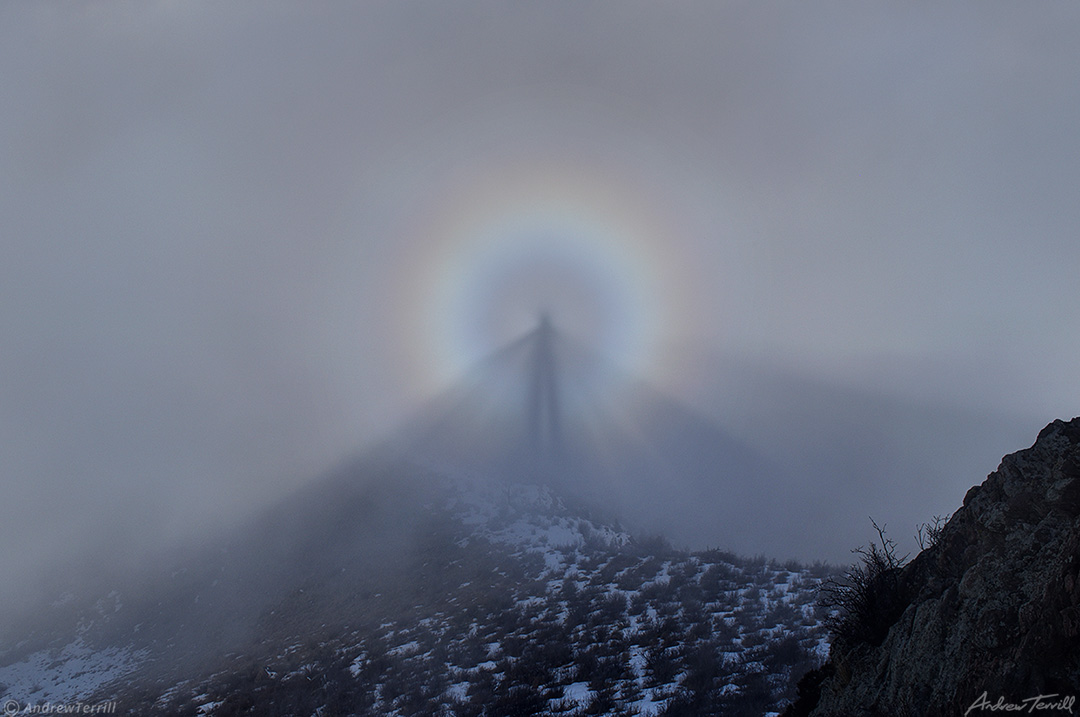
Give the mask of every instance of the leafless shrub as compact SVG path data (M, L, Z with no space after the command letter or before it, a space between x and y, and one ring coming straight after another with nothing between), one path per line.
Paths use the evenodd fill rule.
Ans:
M881 644L891 626L901 614L906 604L902 597L899 584L899 574L906 558L896 557L896 543L886 536L884 529L870 519L878 535L879 543L871 543L869 548L858 548L852 551L861 558L839 578L827 580L823 585L821 604L830 611L826 624L835 642L850 644L867 643L873 645Z
M916 539L919 546L920 550L925 550L936 545L940 538L945 525L948 521L950 516L947 515L943 516L934 516L931 521L919 524L917 527Z

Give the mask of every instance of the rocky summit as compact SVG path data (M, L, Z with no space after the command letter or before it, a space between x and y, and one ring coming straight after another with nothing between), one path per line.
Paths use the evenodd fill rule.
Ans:
M802 679L799 700L786 714L823 716L842 715L977 715L1008 711L1048 715L1074 713L1080 689L1080 417L1068 422L1055 421L1042 430L1033 446L1005 457L997 470L966 494L963 504L940 530L931 531L924 550L906 566L887 566L864 585L864 595L880 614L859 619L883 618L889 622L884 630L847 630L858 638L834 638L829 663Z

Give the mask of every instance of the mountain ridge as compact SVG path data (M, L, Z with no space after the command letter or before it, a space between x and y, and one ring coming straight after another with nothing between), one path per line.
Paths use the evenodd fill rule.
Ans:
M960 714L1000 703L1011 711L1035 710L1030 698L1060 696L1074 700L1080 692L1080 654L1074 649L1080 633L1080 417L1067 422L1058 419L1042 429L1032 447L1008 455L985 481L969 490L962 505L933 537L932 543L904 567L891 568L890 578L871 585L879 604L890 605L885 634L878 640L834 639L829 662L801 684L803 699L789 714L817 716L872 714L900 717L918 714Z

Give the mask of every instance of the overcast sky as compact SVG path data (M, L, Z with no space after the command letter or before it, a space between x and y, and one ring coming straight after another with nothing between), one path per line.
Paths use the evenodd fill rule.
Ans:
M1027 443L1048 420L1080 414L1080 240L1080 7L1072 3L485 3L165 2L8 2L0 6L0 529L6 570L23 571L109 535L173 536L213 525L242 507L265 503L387 432L445 377L429 365L440 349L425 339L427 256L446 251L448 218L492 184L575 178L649 219L611 217L635 227L634 252L663 258L650 301L662 306L646 376L722 419L725 407L708 404L711 356L763 362L835 385L1030 421Z

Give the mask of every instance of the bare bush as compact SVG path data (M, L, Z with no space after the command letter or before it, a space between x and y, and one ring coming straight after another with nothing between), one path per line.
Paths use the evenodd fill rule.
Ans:
M934 516L932 520L917 526L916 540L919 546L920 550L925 550L936 545L940 538L943 530L950 516Z
M821 604L831 611L825 621L834 641L852 645L862 643L880 645L889 629L903 611L906 604L901 594L899 578L905 559L896 557L896 544L885 535L884 529L871 520L881 543L871 543L869 548L857 548L853 552L861 558L839 578L827 580L823 585Z

